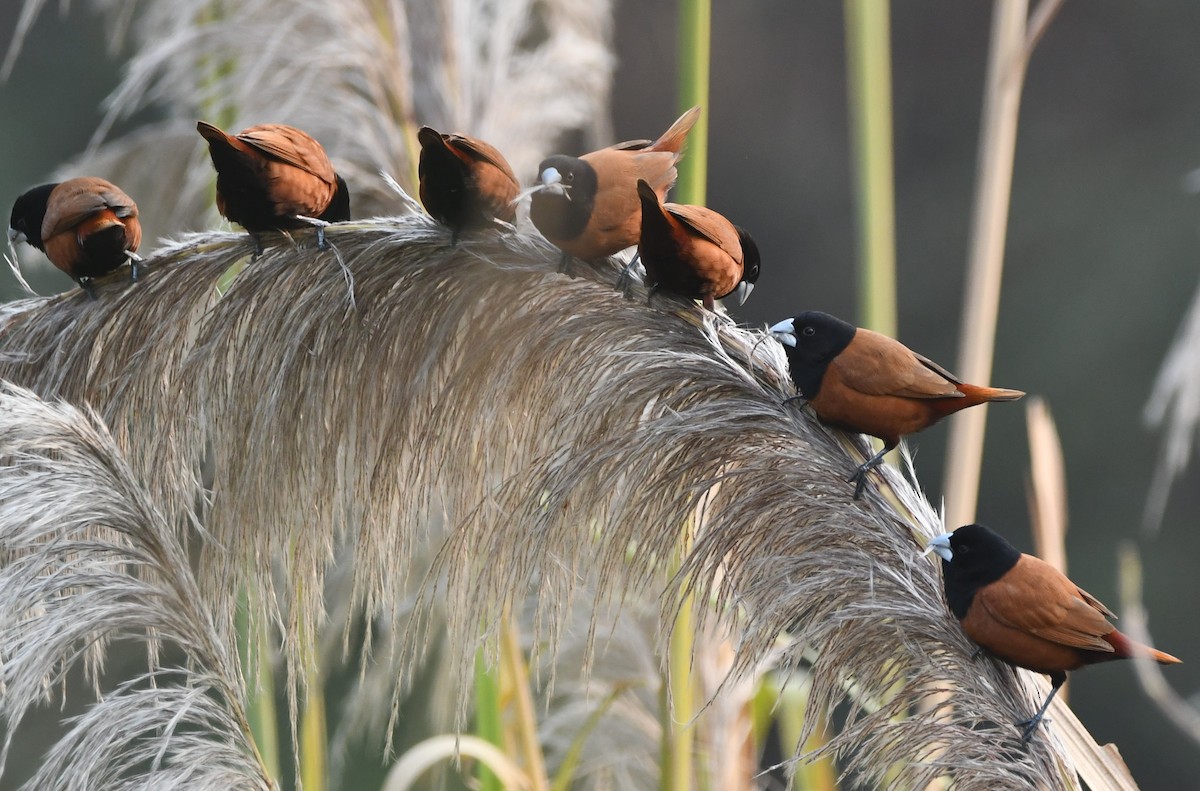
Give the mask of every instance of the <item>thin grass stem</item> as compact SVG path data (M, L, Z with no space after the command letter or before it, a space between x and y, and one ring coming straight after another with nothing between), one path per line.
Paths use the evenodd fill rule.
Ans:
M482 648L476 654L474 683L475 689L474 699L476 735L485 741L499 747L503 747L502 711L497 673L487 667ZM503 787L499 778L487 764L481 762L477 771L480 791L503 791Z
M508 687L512 690L513 718L517 747L524 762L523 768L529 778L531 791L550 791L544 756L537 732L537 719L529 679L529 669L522 650L516 619L506 612L501 628L501 673L508 676Z
M270 659L270 646L266 629L254 629L247 607L249 597L243 592L240 598L237 620L238 642L240 663L243 675L252 681L247 690L247 718L253 742L257 749L264 767L271 777L278 781L280 777L279 744L274 677Z
M711 41L711 0L680 0L679 105L681 111L699 105L705 108L688 137L688 150L678 165L678 179L674 189L675 201L682 204L704 205L706 200L708 134L710 111L708 106Z
M859 269L859 297L860 323L869 328L894 337L897 331L893 142L889 5L871 0L845 0L848 81L857 210Z

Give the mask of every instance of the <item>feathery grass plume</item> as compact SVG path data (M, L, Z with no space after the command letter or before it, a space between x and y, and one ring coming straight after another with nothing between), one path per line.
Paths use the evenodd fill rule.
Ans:
M1156 531L1161 523L1173 483L1182 474L1191 458L1197 429L1200 424L1200 314L1200 290L1198 290L1159 372L1144 412L1145 423L1161 430L1163 435L1161 452L1154 474L1143 517L1143 528Z
M6 725L0 770L26 711L53 698L51 691L92 647L119 638L150 643L150 670L108 692L84 714L74 719L24 788L106 789L161 788L218 789L275 787L263 771L246 722L244 694L236 657L217 635L176 535L136 480L97 415L42 401L29 391L5 384L0 394L0 550L6 562L0 570L0 716ZM157 659L161 642L177 645L187 657L187 667L165 667Z
M213 234L191 238L149 259L142 283L101 283L99 299L33 300L1 330L5 347L22 351L16 361L0 361L0 375L38 383L96 404L117 423L139 470L187 470L204 458L211 466L213 496L203 524L214 540L200 548L200 594L229 634L237 589L271 591L273 559L285 580L277 596L290 602L285 621L272 594L258 604L288 629L285 652L296 668L324 615L324 577L341 539L354 551L354 597L371 617L389 617L409 583L415 548L448 532L423 596L445 599L451 667L468 686L479 634L535 591L532 640L553 656L575 597L600 605L659 598L663 623L671 622L681 591L660 576L679 541L679 528L704 498L702 529L678 574L695 592L702 624L728 627L735 642L734 673L751 672L788 629L799 643L783 655L785 666L811 662L812 710L826 713L847 698L847 726L826 746L860 782L914 787L946 772L963 788L1069 787L1067 762L1051 739L1022 748L1014 722L1028 715L1030 702L1007 666L971 660L972 647L944 607L936 565L916 555L941 522L899 472L880 473L909 516L874 492L854 502L844 478L853 465L842 437L781 400L792 393L778 344L672 296L626 301L614 288L618 267L611 261L571 281L556 273L558 252L536 238L513 232L465 238L451 248L447 230L414 215L332 226L324 253L290 244L272 245L208 310L215 278L250 252L245 235ZM959 705L943 720L902 715L930 690L952 688ZM426 640L409 640L400 664L407 673ZM158 483L185 489L196 482L179 474ZM926 760L933 744L955 745L942 759ZM148 338L147 314L162 322ZM593 573L597 589L579 587Z
M306 130L326 146L339 173L349 182L355 216L397 212L396 198L374 176L381 169L392 173L415 195L416 129L421 123L481 137L501 149L518 174L532 174L538 162L568 134L579 134L595 147L608 143L607 109L614 59L611 50L611 0L243 0L96 1L96 11L123 21L111 34L116 42L130 34L134 49L122 82L106 102L107 113L86 154L60 169L60 174L87 172L113 179L143 205L146 238L205 227L215 217L211 203L211 165L193 124L200 116L238 130L255 122L286 122ZM147 108L166 115L166 120L107 143L112 124ZM43 1L28 0L21 19L36 17ZM12 60L26 31L20 27L8 52Z

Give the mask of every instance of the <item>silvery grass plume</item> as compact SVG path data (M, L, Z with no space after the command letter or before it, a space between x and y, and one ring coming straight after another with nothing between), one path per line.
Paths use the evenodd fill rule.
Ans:
M1149 426L1161 429L1163 434L1162 447L1144 512L1143 527L1157 530L1164 514L1172 485L1185 469L1191 458L1197 428L1200 424L1200 291L1198 291L1160 370L1144 412L1144 418Z
M83 658L94 678L109 641L140 640L150 644L148 671L106 692L86 713L68 722L68 732L51 748L25 789L183 789L273 788L259 761L250 736L236 655L217 634L175 533L135 479L97 415L40 400L30 392L7 384L0 389L0 555L5 560L0 572L0 714L5 726L0 772L23 716L35 705L50 702L68 674ZM187 666L165 666L159 659L160 644L182 648Z
M611 0L246 0L234 3L217 0L95 0L95 11L114 23L111 36L115 45L131 37L134 49L121 83L106 102L107 112L88 153L60 169L60 174L90 173L112 179L140 203L146 239L212 225L216 216L210 200L214 173L194 124L199 117L236 131L254 123L281 122L304 128L324 145L351 188L354 217L399 211L397 199L375 176L381 170L394 174L410 193L416 194L416 129L424 123L444 131L462 131L489 141L503 151L517 173L531 178L540 159L556 150L564 136L575 133L597 146L607 141L607 104L614 61L611 51ZM109 142L111 125L147 108L166 119ZM40 11L44 0L28 0L7 59L16 58L26 26Z
M971 661L972 647L944 608L937 565L917 553L943 526L919 493L898 472L880 472L902 509L875 491L854 502L844 478L853 465L843 435L826 430L796 406L780 407L791 391L781 350L764 332L743 330L691 303L669 297L625 299L614 288L619 267L611 261L572 280L557 274L558 250L519 232L474 235L450 247L448 232L420 215L332 226L328 251L314 252L309 236L275 245L243 271L213 305L215 284L252 251L245 234L192 236L149 257L137 285L119 276L100 283L98 301L74 293L28 302L0 328L0 376L98 407L135 465L170 501L190 503L199 493L195 469L207 464L213 493L202 520L211 540L199 553L200 592L228 638L237 589L269 591L256 605L290 630L286 648L295 664L323 617L325 575L340 541L353 548L353 597L370 617L389 617L408 588L415 550L431 539L441 546L423 596L444 601L451 666L460 681L470 677L481 623L490 636L504 614L535 595L532 639L553 656L576 601L596 611L626 601L660 601L662 623L670 623L685 590L694 593L704 628L720 627L734 643L734 678L758 668L785 629L797 640L779 663L810 668L812 721L845 702L846 726L828 743L851 777L868 787L916 788L945 772L962 788L1069 787L1070 769L1052 736L1023 747L1013 723L1029 714L1030 701L1011 669L990 661ZM907 716L931 690L954 689L954 708ZM664 579L688 523L695 533L676 578ZM409 629L400 666L410 670L427 639ZM279 614L276 594L290 603L286 621ZM660 627L657 648L663 654L668 629ZM272 561L285 582L272 588Z

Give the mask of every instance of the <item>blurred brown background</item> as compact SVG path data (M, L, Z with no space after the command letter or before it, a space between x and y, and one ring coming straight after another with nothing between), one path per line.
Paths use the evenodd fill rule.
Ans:
M1146 566L1146 601L1157 646L1186 659L1168 678L1184 696L1200 688L1199 468L1177 485L1160 534L1146 538L1138 530L1158 441L1140 419L1153 378L1196 288L1200 245L1200 199L1183 189L1183 178L1200 164L1200 5L1192 0L1164 0L1151 4L1091 0L1067 3L1033 58L1023 100L994 381L1046 397L1058 422L1068 466L1071 528L1068 544L1071 577L1112 606L1117 604L1115 550L1121 540L1137 540ZM855 320L854 237L845 91L842 5L836 1L746 0L714 4L709 204L751 230L763 251L764 273L752 300L735 315L759 325L814 307ZM900 339L950 368L954 364L991 5L981 2L893 4L893 37ZM119 77L120 57L106 54L104 26L88 6L60 18L53 8L42 14L8 84L0 85L0 192L6 212L12 198L85 146L100 116L99 105ZM1094 667L1072 677L1071 705L1101 743L1115 741L1144 789L1200 787L1200 751L1162 720L1141 695L1129 665ZM617 0L618 69L613 102L615 138L654 137L674 118L675 4ZM979 518L1030 550L1024 483L1028 463L1022 407L991 410ZM945 426L915 437L918 475L932 500L940 498ZM0 43L10 39L21 2L0 0ZM52 271L34 280L44 294L71 284ZM0 296L17 296L11 276L1 274Z

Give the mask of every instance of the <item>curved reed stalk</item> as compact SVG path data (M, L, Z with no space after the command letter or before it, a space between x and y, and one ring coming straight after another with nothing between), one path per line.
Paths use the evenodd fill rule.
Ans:
M201 498L200 467L212 481L199 564L201 595L228 637L237 590L264 590L259 610L285 623L293 668L323 617L322 585L337 544L353 554L354 598L370 616L388 616L408 585L415 548L445 537L424 595L446 601L450 651L460 680L469 678L479 631L534 592L534 641L553 655L575 596L590 596L593 605L658 598L667 623L683 595L693 592L704 620L735 637L734 673L744 673L775 651L778 632L789 629L798 640L780 661L811 666L811 706L822 713L847 700L847 724L829 744L850 774L869 786L917 787L946 772L963 788L1067 787L1068 767L1052 738L1022 748L1014 722L1028 715L1029 701L1013 672L988 660L971 661L972 648L944 607L936 566L917 551L942 525L919 493L898 472L883 471L889 493L852 501L844 479L852 464L841 438L781 400L790 393L780 349L765 337L672 297L626 300L613 288L618 266L609 262L572 281L557 273L557 250L515 231L467 238L451 248L447 232L422 216L332 226L330 251L313 252L311 238L275 245L243 271L214 305L214 283L251 252L248 238L221 233L190 237L148 259L137 285L118 277L101 283L97 302L76 293L22 302L0 328L0 376L100 409L140 477L174 508ZM674 583L663 587L663 569L680 541L679 526L700 507L699 531ZM920 698L953 687L955 708L906 717ZM425 640L408 633L403 657L419 656ZM274 591L291 606L284 620ZM272 561L284 582L273 588Z
M29 392L6 384L0 394L0 540L0 716L6 724L0 759L1 773L18 726L29 709L54 697L53 691L83 658L86 673L96 679L108 642L119 639L143 640L149 645L150 669L112 690L72 723L23 788L106 789L161 788L273 788L251 740L245 709L245 695L235 655L219 637L204 607L186 555L167 522L145 495L98 418L67 405L43 403ZM162 642L182 648L188 666L166 666L158 658Z

